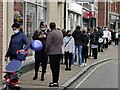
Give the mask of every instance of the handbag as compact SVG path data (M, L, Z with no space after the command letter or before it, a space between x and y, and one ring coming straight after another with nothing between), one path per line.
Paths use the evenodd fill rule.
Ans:
M103 41L103 38L99 38L98 41L100 43L104 42Z

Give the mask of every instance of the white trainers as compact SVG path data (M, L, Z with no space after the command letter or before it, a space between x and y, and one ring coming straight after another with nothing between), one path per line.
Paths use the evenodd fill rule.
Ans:
M82 63L82 67L83 66L86 64Z
M87 66L87 63L83 64L86 66Z
M82 65L81 63L80 67L84 66Z

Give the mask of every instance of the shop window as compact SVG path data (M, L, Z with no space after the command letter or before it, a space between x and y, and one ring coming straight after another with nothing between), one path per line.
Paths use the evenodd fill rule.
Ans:
M47 2L39 2L37 3L41 5L39 6L38 7L38 27L41 21L45 21L46 22L47 17L46 19L47 15L46 17L46 11L47 7L46 9L47 5Z
M32 40L32 37L34 33L34 32L36 29L36 6L32 4L28 3L27 4L27 23L26 21L27 25L27 30L26 31L29 42L33 41ZM30 48L29 52L31 56L32 54L32 50Z

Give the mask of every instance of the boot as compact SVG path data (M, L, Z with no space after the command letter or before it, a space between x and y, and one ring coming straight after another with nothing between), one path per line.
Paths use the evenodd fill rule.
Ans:
M34 75L33 80L36 80L38 77L38 73L35 73L35 77Z
M41 76L41 81L44 81L44 73L42 73Z

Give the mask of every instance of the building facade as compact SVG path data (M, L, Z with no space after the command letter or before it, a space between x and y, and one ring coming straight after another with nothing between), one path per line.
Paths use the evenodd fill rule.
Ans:
M108 14L109 18L108 19L109 23L108 24L110 28L115 29L115 30L120 29L120 1L116 2L109 3L109 12L108 10L109 14L108 12L109 16Z
M66 26L65 24L66 28L65 26L66 30L69 30L74 31L77 25L80 25L82 28L83 26L82 22L83 24L82 17L82 6L78 4L75 2L66 2Z
M84 27L88 27L86 28L91 27L93 27L91 28L97 27L98 23L98 2L96 2L92 1L94 2L89 2L83 3L83 23Z
M98 13L99 11L98 20L98 25L103 27L106 26L112 29L119 29L120 27L120 21L119 23L120 19L120 1L118 0L114 1L113 3L113 1L109 2L98 2Z
M47 22L50 23L51 22L55 22L56 23L56 27L60 29L60 30L64 28L64 2L60 1L61 0L58 1L50 2L50 0L49 0L48 5L48 11L47 15L48 13L48 18Z
M86 0L87 1L82 0L84 1L80 0L82 1L76 0L78 4L82 6L82 21L81 19L82 23L82 28L85 29L89 27L92 27L93 28L98 26L98 1L96 0L92 0L89 2Z

